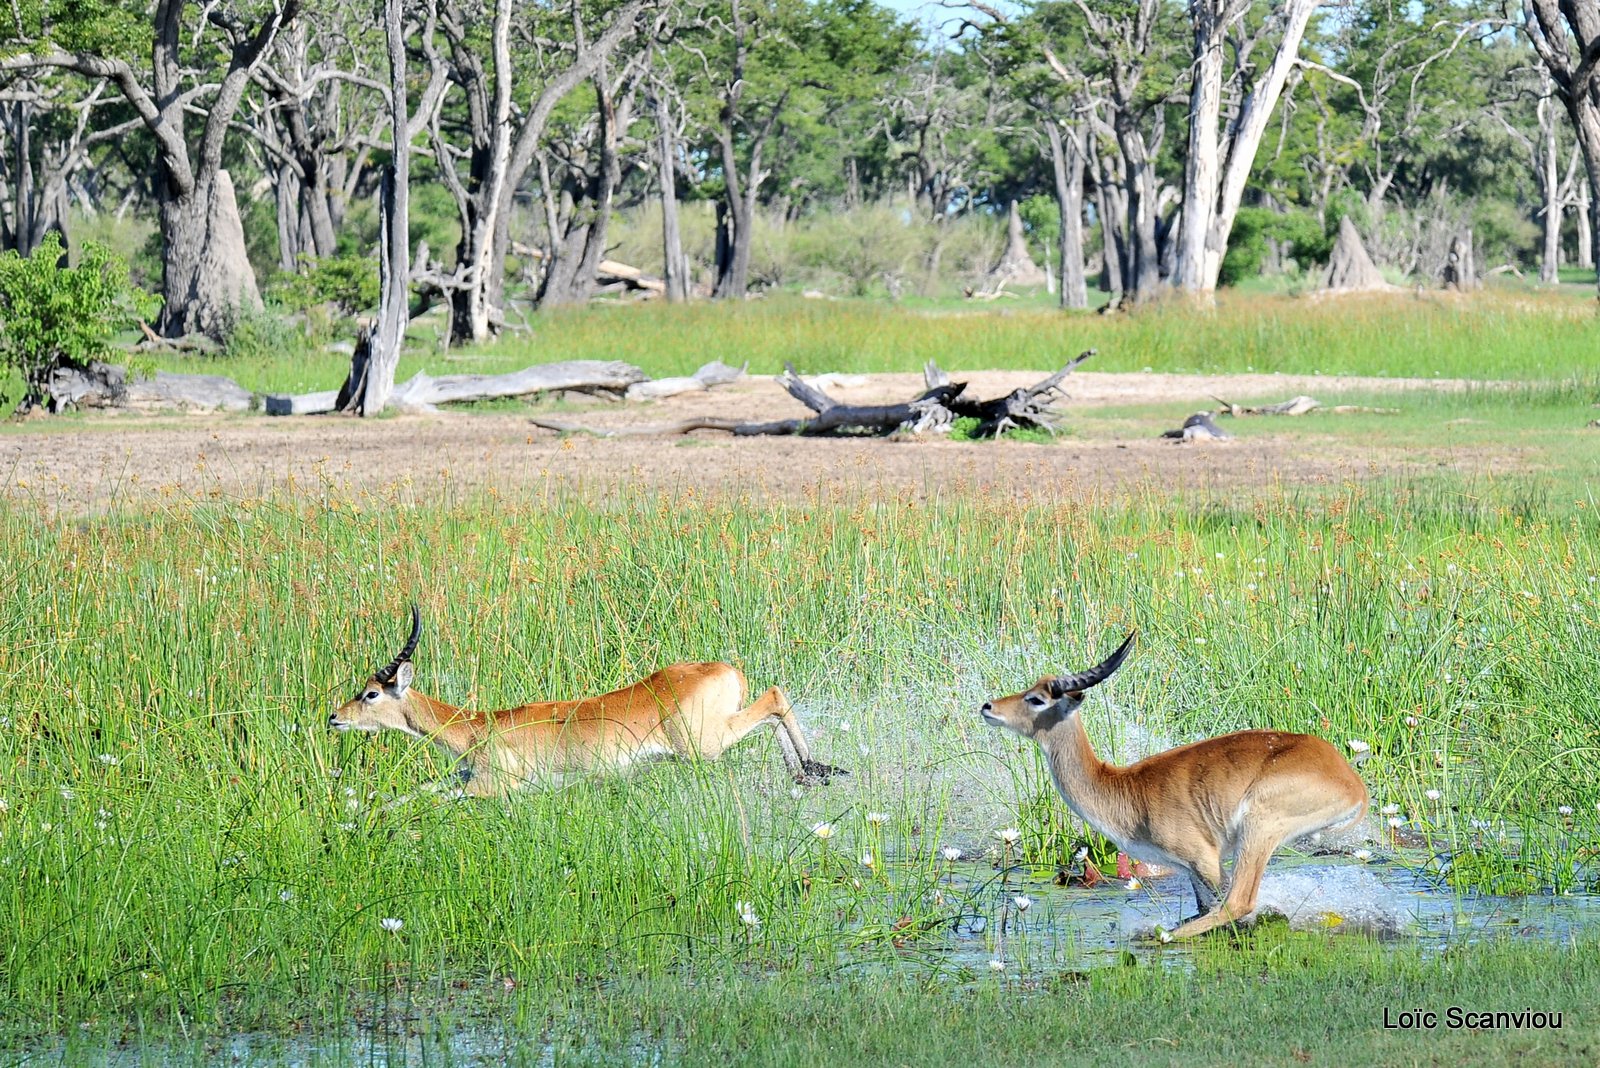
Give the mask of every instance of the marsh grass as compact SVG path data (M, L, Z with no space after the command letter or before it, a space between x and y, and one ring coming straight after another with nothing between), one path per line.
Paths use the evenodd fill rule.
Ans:
M16 499L0 508L0 550L12 577L0 617L0 973L0 1020L13 1038L89 1024L96 1033L333 1024L352 993L506 976L528 995L679 977L832 974L842 960L894 959L894 923L909 915L937 930L941 845L994 853L994 829L1019 824L1041 838L1062 824L1035 748L983 727L971 711L982 699L1098 657L1128 627L1142 633L1134 659L1087 709L1089 730L1110 759L1245 725L1305 731L1369 746L1361 771L1375 797L1435 844L1414 858L1465 890L1582 890L1594 882L1600 737L1593 696L1600 653L1600 538L1584 501L1543 516L1447 491L1351 488L1330 497L1265 496L1241 507L1152 495L1028 505L973 496L865 502L822 492L800 506L622 492L603 503L552 495L413 502L404 484L385 495L347 495L329 483L317 499L181 500L147 511L63 523ZM761 736L717 764L673 765L498 803L462 803L420 788L449 770L424 742L328 734L326 713L392 652L413 598L427 619L417 687L459 704L496 707L617 687L673 659L734 659L757 687L784 685L824 759L853 771L840 785L792 796L772 742Z
M1084 349L1097 348L1092 370L1229 373L1242 372L1500 380L1594 380L1595 304L1554 297L1484 293L1466 301L1432 294L1318 302L1243 294L1225 295L1215 310L1201 311L1179 301L1161 302L1120 315L1071 314L1038 307L902 306L870 301L807 301L785 296L733 305L711 302L583 307L539 313L532 318L533 330L466 352L443 357L421 323L414 329L413 350L399 365L402 379L424 368L429 374L492 373L563 359L621 359L635 364L653 376L688 374L713 357L737 365L749 360L751 373L777 374L789 360L803 372L920 371L928 358L953 371L1056 368ZM178 356L163 357L163 370L229 373L251 390L293 392L337 388L348 368L348 357L332 353L308 363L301 355L270 355L221 361Z

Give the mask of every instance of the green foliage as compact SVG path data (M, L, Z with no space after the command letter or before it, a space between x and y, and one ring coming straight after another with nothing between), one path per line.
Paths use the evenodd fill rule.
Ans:
M283 314L283 309L270 306L261 309L235 308L224 335L223 354L226 359L250 362L286 358L299 361L307 354L309 343L308 333Z
M23 405L42 402L51 372L60 365L83 365L111 354L110 341L116 329L153 316L160 306L159 298L140 290L129 281L127 265L101 244L86 244L79 267L65 266L65 253L58 234L50 233L27 259L10 250L0 255L0 365L19 373L25 382Z
M301 271L290 274L281 274L268 285L270 294L285 305L303 311L320 304L331 303L345 316L353 316L375 310L379 297L379 281L377 264L372 257L359 255L339 255L320 259L307 256L301 256Z
M1220 272L1220 284L1230 286L1259 274L1266 257L1268 239L1285 246L1285 255L1292 255L1302 268L1314 263L1325 263L1331 253L1333 238L1311 213L1295 210L1281 212L1255 207L1241 207L1236 217Z

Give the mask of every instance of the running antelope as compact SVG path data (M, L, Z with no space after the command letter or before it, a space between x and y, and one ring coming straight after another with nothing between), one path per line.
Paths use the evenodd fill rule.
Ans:
M413 604L411 634L395 659L375 672L359 694L329 716L334 729L376 732L390 728L434 742L458 760L469 795L499 795L519 786L559 782L567 775L618 770L657 757L714 759L759 726L773 723L788 771L802 785L820 784L845 771L814 761L786 695L774 686L746 707L748 688L743 672L728 663L682 663L671 665L628 687L596 697L575 700L538 702L500 711L476 712L460 709L411 689L415 671L411 660L421 636L421 616Z
M1368 794L1363 782L1332 744L1318 737L1265 730L1245 730L1185 745L1119 768L1098 759L1078 715L1087 690L1106 681L1122 664L1134 639L1133 633L1100 665L1075 675L1042 678L1029 690L982 704L983 720L1037 741L1045 751L1056 786L1071 810L1132 857L1181 869L1190 877L1199 912L1172 932L1171 937L1185 938L1250 917L1255 909L1260 882L1271 855L1284 842L1357 820L1367 811ZM1224 859L1234 861L1224 900Z

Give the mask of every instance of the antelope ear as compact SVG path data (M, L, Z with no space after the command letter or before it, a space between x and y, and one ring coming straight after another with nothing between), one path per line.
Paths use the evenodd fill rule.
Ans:
M410 660L400 662L396 670L394 679L391 685L396 696L403 696L410 687L414 677L414 667Z

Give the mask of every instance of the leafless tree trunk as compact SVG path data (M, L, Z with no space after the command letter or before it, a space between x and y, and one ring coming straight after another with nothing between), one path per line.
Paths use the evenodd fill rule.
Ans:
M1083 155L1082 132L1077 129L1062 130L1061 125L1053 119L1047 119L1045 125L1051 148L1055 191L1060 220L1058 237L1060 286L1059 303L1062 308L1080 309L1088 307L1083 251L1083 177L1085 161Z
M1600 5L1593 3L1575 3L1564 0L1525 0L1525 26L1535 49L1554 82L1556 95L1565 105L1585 160L1591 204L1600 200L1600 81L1595 74L1600 61ZM1589 250L1591 261L1600 260L1595 245L1595 229L1590 218ZM1595 282L1600 290L1600 271Z
M1246 86L1246 57L1261 33L1245 36L1237 32L1251 5L1248 0L1194 0L1189 5L1195 40L1182 222L1176 252L1174 285L1192 293L1209 294L1215 290L1228 240L1258 148L1297 56L1309 19L1322 0L1285 0L1278 11L1281 32L1274 57L1259 78ZM1224 89L1224 52L1231 31L1235 31L1237 111L1229 123L1225 139L1220 129Z
M675 136L676 130L665 91L658 90L651 96L658 132L657 159L663 227L663 248L665 295L669 302L681 302L687 300L689 289L688 266L682 243L676 186L677 177Z

